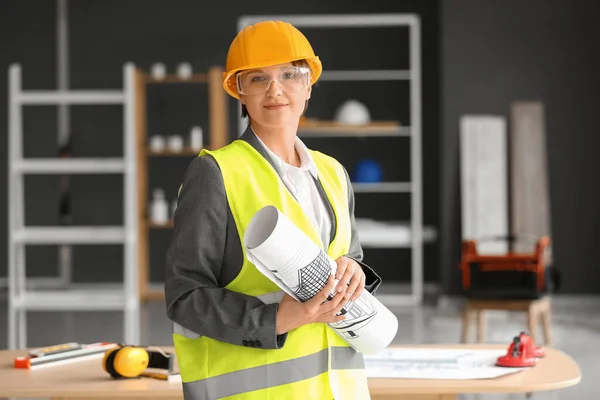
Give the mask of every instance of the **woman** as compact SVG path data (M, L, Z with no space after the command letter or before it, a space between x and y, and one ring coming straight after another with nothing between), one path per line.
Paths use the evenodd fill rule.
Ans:
M337 161L321 153L308 150L296 135L300 118L307 106L312 87L322 72L321 64L304 35L290 24L270 20L246 28L237 35L229 49L223 83L225 90L243 104L243 115L249 118L248 128L240 139L216 151L203 150L186 171L174 220L174 237L167 256L165 289L168 315L173 322L173 336L186 399L360 399L369 399L362 356L350 347L327 324L345 319L339 312L345 303L358 297L364 288L373 292L382 280L361 261L363 256L354 225L354 197L347 173ZM338 263L337 273L317 295L305 302L299 302L286 295L247 259L241 239L253 214L266 205L275 205ZM338 291L334 298L327 302L327 294Z

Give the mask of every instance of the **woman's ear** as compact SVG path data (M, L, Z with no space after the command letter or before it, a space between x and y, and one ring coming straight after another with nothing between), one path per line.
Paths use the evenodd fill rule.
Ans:
M309 100L311 96L312 88L311 84L310 86L309 84L307 91L306 100Z

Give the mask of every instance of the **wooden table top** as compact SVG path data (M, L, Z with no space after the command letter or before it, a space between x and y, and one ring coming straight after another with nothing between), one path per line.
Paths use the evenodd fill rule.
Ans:
M94 398L115 396L119 397L170 398L178 397L181 392L181 382L170 382L148 378L125 380L113 380L102 368L100 358L31 371L15 369L13 365L15 357L26 354L25 351L5 351L0 351L0 397L67 397ZM565 388L577 384L581 378L580 368L572 358L559 350L549 348L546 352L546 357L539 360L536 366L528 370L493 379L471 380L434 380L369 378L369 387L372 395L428 394L449 394L494 392L509 393L547 391ZM483 349L506 349L506 346L477 344L449 344L445 345L408 345L399 347L454 348ZM160 347L166 351L174 351L169 347Z

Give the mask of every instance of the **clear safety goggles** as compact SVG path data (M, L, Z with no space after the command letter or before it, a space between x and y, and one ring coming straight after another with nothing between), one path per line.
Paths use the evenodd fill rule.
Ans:
M246 95L255 95L264 94L270 87L273 82L277 81L281 90L288 93L294 93L299 92L308 87L310 83L310 69L306 67L292 66L285 66L271 72L258 69L254 70L244 71L236 75L238 93Z

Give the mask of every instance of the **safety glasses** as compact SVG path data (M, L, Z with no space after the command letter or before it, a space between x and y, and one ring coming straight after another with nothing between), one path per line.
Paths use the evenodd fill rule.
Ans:
M263 94L269 89L272 82L277 81L282 91L289 93L296 93L301 91L308 87L310 83L310 69L306 67L292 66L288 66L275 69L263 70L259 69L244 71L236 75L238 93L251 96Z

